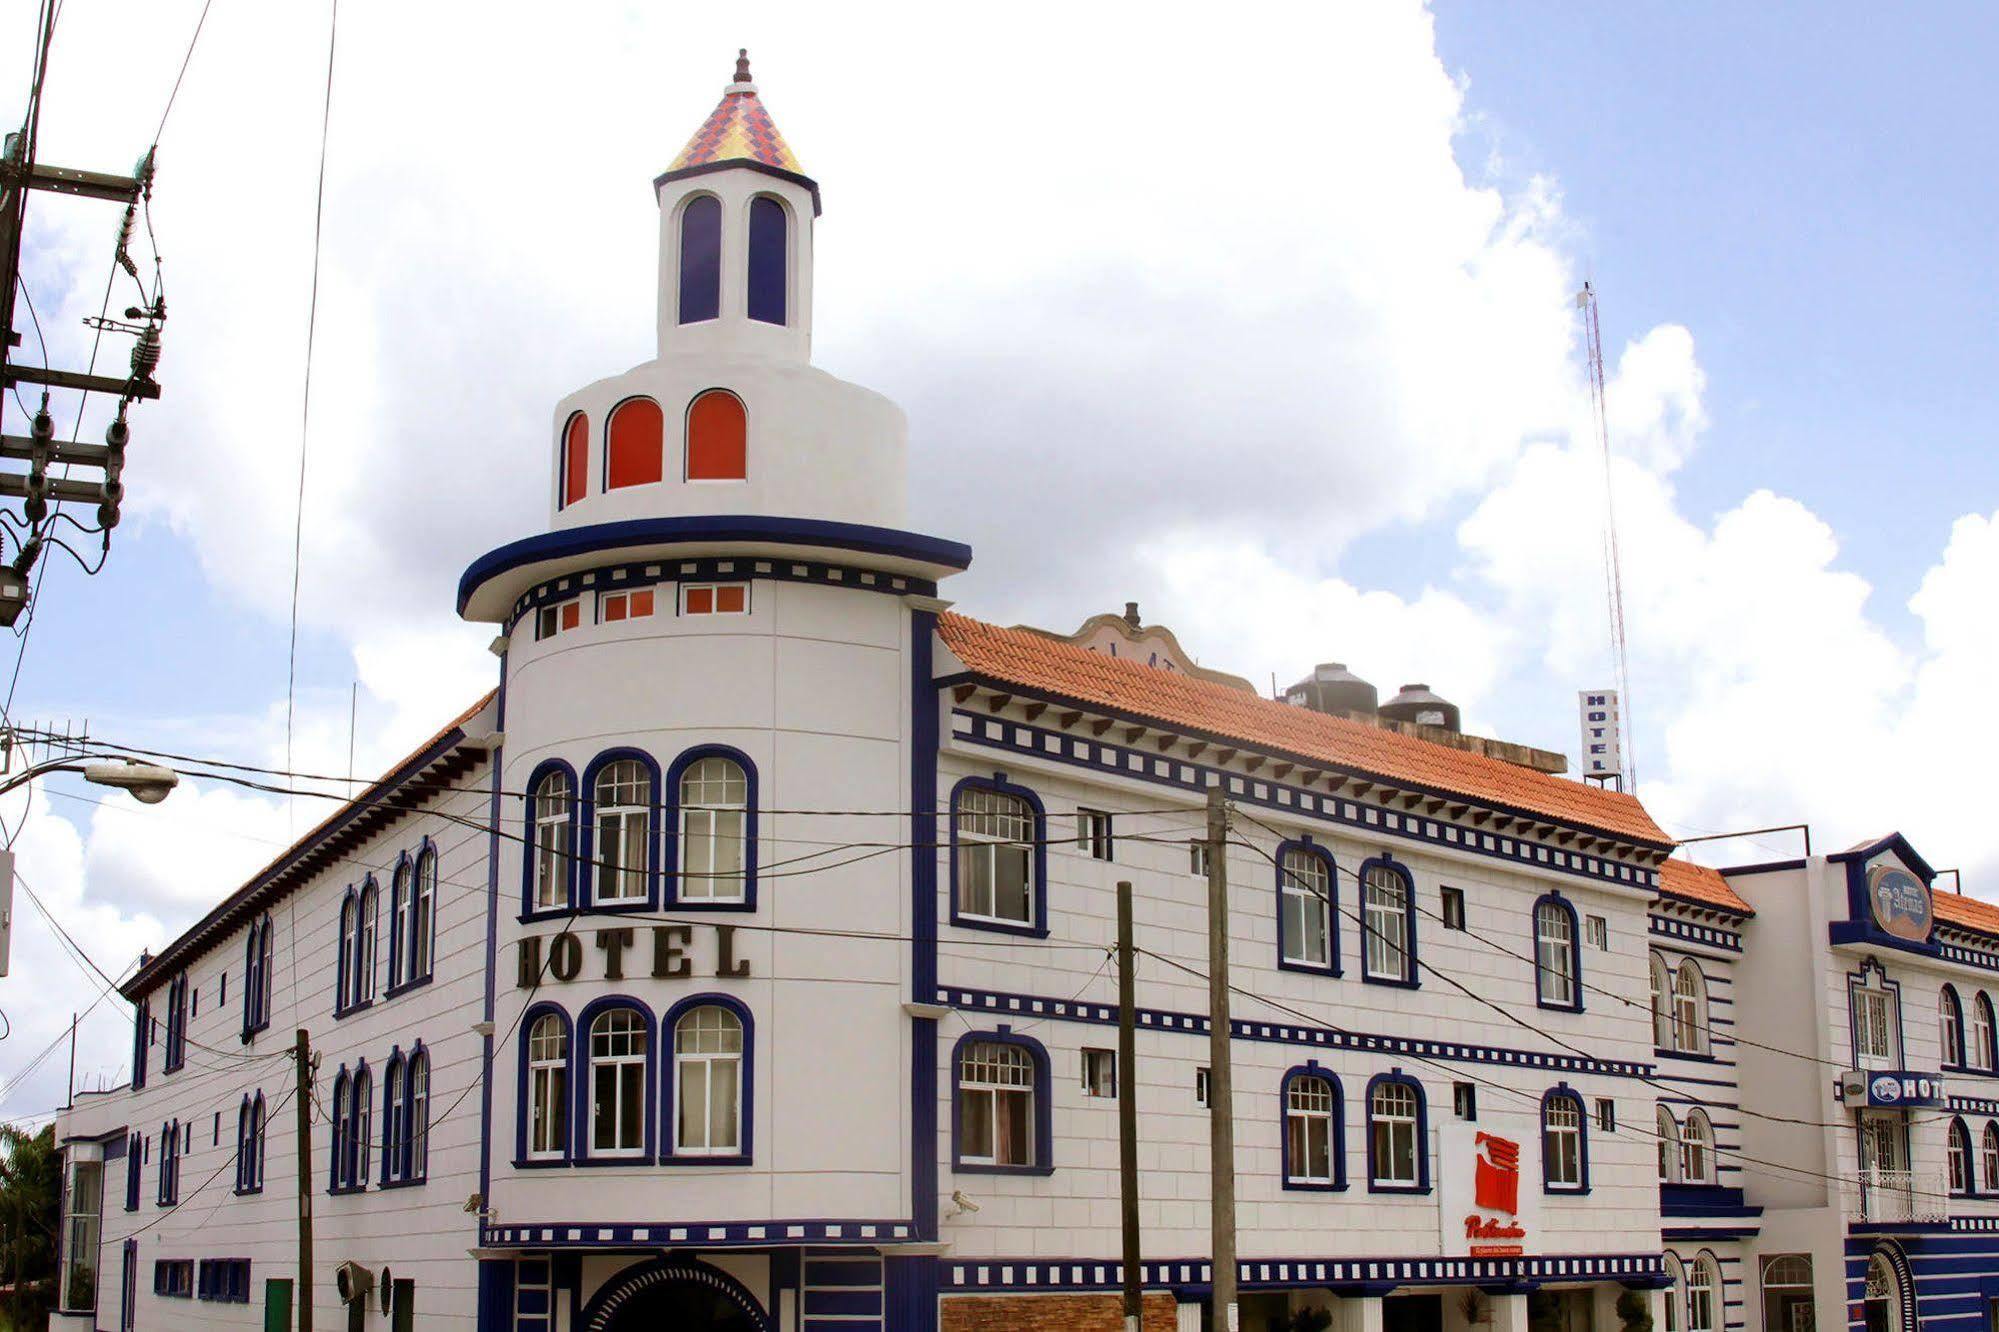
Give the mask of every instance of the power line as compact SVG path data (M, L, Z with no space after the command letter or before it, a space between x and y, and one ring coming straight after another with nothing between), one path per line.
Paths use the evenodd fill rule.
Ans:
M153 137L153 144L157 147L177 98L203 31L213 0L204 0L204 3Z
M325 174L337 39L338 0L331 0L327 64L316 191L309 304L304 363L298 479L295 518L288 660L286 727L286 767L291 767L294 727L299 598L302 566L303 507L305 502L313 358L322 242Z

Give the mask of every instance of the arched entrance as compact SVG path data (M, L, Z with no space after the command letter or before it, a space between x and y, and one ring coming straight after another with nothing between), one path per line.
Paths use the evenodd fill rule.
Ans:
M594 1297L581 1319L582 1332L652 1332L656 1329L672 1329L676 1332L775 1332L773 1323L754 1296L736 1280L720 1270L697 1260L667 1257L637 1265L613 1277Z
M1915 1332L1915 1294L1906 1261L1898 1249L1890 1245L1881 1245L1870 1254L1866 1271L1864 1290L1864 1305L1866 1332Z

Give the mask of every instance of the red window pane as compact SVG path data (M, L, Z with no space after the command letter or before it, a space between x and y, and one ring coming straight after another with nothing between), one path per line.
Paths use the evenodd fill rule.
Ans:
M584 413L575 413L569 419L564 430L561 505L565 506L583 498L587 488L588 464L588 421Z
M612 414L608 429L606 489L612 489L656 482L663 478L663 416L657 404L648 399L637 398L619 405Z
M689 614L711 614L714 609L714 589L707 587L691 587L686 590L685 599L685 611Z
M572 601L561 608L562 628L564 631L577 628L580 622L580 603Z
M740 585L726 585L717 588L715 592L715 608L717 613L743 613L746 602L746 589Z
M697 397L688 410L686 472L688 480L740 480L746 478L746 413L742 401L731 393L721 390L711 390Z
M650 590L634 592L630 594L630 614L633 618L648 617L654 613L654 593Z
M607 622L619 621L626 618L626 608L627 598L623 593L604 597L602 619Z

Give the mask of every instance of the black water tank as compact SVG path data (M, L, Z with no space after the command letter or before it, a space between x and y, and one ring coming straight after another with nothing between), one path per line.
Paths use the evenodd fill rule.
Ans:
M1352 712L1372 714L1377 710L1378 693L1375 687L1352 673L1341 663L1321 663L1309 676L1287 689L1284 696L1286 703L1336 715Z
M1434 693L1424 683L1410 683L1404 685L1399 693L1379 708L1380 715L1395 721L1440 727L1453 732L1461 731L1461 721L1458 707Z

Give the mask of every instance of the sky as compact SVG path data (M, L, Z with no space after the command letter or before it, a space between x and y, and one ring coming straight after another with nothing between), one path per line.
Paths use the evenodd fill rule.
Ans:
M1077 6L1016 5L1006 23L936 5L686 7L489 3L473 25L456 8L351 0L341 7L328 142L309 430L301 411L328 32L324 7L216 0L163 129L143 272L157 247L169 305L160 400L134 409L124 520L96 577L55 553L26 642L0 638L16 723L83 724L99 740L284 767L295 537L300 547L293 770L375 774L494 683L488 631L455 620L454 581L472 557L543 526L557 398L652 355L657 217L648 185L713 106L745 44L766 105L826 199L816 234L815 360L900 402L910 415L911 526L973 545L975 565L944 589L970 615L1064 629L1135 599L1206 664L1279 685L1340 659L1384 689L1419 679L1463 706L1468 729L1574 754L1576 691L1610 682L1601 545L1604 485L1573 293L1587 277L1600 293L1640 796L1676 836L1807 821L1819 850L1897 827L1972 892L1999 899L1999 825L1984 810L1999 549L1995 141L1983 128L1993 11L1939 3L1890 25L1860 6L1234 5L1194 23L1133 26ZM26 883L107 973L171 939L325 809L199 781L152 808L55 777L0 803ZM201 7L197 0L66 0L53 49L40 151L46 162L124 168L152 142ZM35 1063L103 989L23 901L0 997L0 1116L36 1116L63 1101L66 1051ZM21 354L80 366L105 287L116 209L36 197L23 270L42 327ZM92 1009L78 1042L80 1085L125 1077L130 1012L114 996ZM21 4L0 15L0 50L22 52L0 123L19 121L33 15ZM1711 864L1794 854L1778 834L1705 849Z

